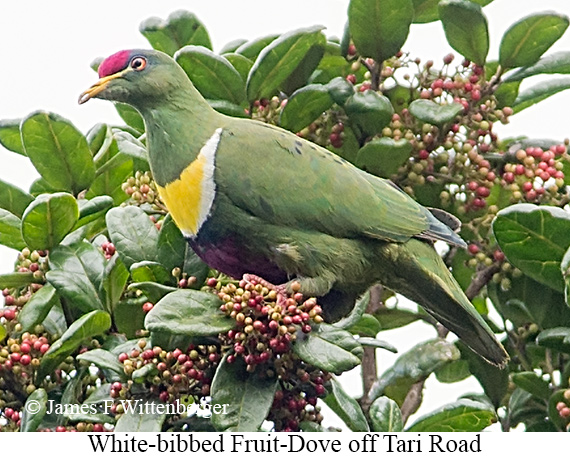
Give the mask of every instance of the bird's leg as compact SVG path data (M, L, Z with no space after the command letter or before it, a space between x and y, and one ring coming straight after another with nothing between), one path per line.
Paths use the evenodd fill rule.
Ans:
M285 284L279 285L275 285L262 278L259 276L251 274L243 274L243 280L249 283L259 284L264 287L277 292L277 299L276 303L283 306L285 305L287 298L287 294L288 292Z

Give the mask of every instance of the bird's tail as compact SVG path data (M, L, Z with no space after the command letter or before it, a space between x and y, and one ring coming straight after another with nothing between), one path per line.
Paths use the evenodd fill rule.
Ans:
M509 358L507 353L492 331L465 295L437 252L428 244L419 240L412 239L402 244L389 244L383 248L394 266L381 281L385 286L403 295L419 304L431 315L456 335L475 352L492 364L503 368Z

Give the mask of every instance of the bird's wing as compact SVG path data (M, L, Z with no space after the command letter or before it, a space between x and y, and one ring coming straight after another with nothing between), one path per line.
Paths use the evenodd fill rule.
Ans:
M251 214L278 225L287 225L321 231L339 237L369 237L401 242L418 235L429 234L431 224L440 224L427 210L387 181L369 175L331 152L281 129L263 123L233 119L223 130L216 157L216 180L217 191L221 191L239 207Z

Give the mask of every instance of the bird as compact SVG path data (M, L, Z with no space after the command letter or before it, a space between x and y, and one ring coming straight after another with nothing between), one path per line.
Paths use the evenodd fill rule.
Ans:
M295 282L304 296L317 297L327 320L333 322L351 311L357 298L377 283L416 302L480 356L492 365L502 367L508 362L508 354L487 324L468 299L433 246L439 240L461 248L467 247L465 241L447 225L445 211L431 211L418 203L390 181L367 173L327 149L279 127L248 118L230 117L215 111L195 87L188 76L172 57L157 50L135 49L120 51L103 60L98 68L99 80L79 96L80 105L93 98L129 104L139 112L144 120L150 168L161 198L176 224L196 254L209 266L234 278L258 277L290 291Z

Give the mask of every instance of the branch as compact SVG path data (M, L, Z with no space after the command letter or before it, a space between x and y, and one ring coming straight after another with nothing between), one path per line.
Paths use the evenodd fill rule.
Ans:
M402 420L403 424L405 424L411 415L415 413L419 408L422 402L423 398L423 388L425 383L425 379L423 379L412 385L405 398L401 408Z
M493 263L493 264L483 269L478 271L468 287L465 292L465 295L470 299L468 300L472 300L477 296L481 290L492 278L494 274L499 272L501 268L500 263Z

